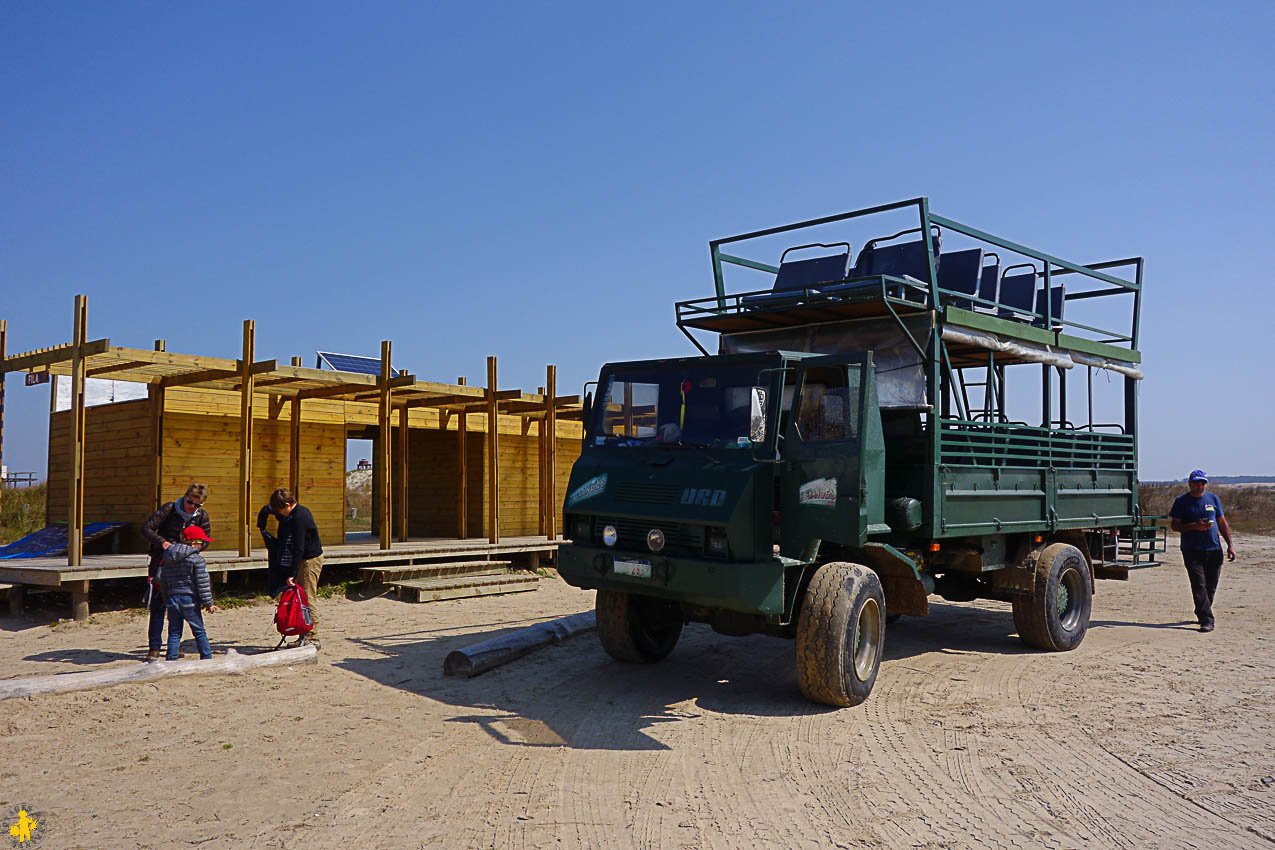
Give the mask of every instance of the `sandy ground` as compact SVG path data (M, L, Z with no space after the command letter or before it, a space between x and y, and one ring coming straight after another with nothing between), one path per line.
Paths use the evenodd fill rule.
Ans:
M1058 655L1028 651L1018 640L1005 603L935 604L929 619L906 618L888 630L887 653L872 698L857 709L833 710L805 703L796 690L792 643L764 637L726 638L694 625L666 663L642 668L611 662L590 633L469 681L441 676L445 653L483 636L591 608L593 597L549 578L535 594L430 604L340 600L326 604L325 642L319 665L172 680L0 702L0 813L21 802L43 813L43 847L376 848L1079 847L1101 848L1274 847L1275 838L1275 538L1239 538L1241 560L1225 569L1217 605L1218 631L1204 636L1192 629L1189 588L1175 552L1166 566L1136 571L1129 582L1100 582L1089 636L1077 651ZM77 625L0 619L0 678L137 664L146 625L139 615L114 612ZM271 608L252 605L208 617L216 647L272 645Z

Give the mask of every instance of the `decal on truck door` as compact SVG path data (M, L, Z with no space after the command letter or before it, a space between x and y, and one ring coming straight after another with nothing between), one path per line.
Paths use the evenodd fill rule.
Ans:
M821 478L807 482L799 487L798 492L799 503L805 505L812 505L831 508L835 506L837 495L837 478Z
M598 495L605 491L607 482L607 474L603 474L590 479L571 493L568 497L567 507L573 506L578 503Z

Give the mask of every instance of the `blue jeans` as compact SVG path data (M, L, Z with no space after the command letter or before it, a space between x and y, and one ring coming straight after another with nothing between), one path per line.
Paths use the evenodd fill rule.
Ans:
M177 660L184 622L189 622L201 659L211 659L211 648L203 622L201 609L191 594L174 594L167 597L166 602L169 624L166 660Z
M163 632L166 604L162 594L153 588L150 591L148 634L149 651L158 652L163 648Z

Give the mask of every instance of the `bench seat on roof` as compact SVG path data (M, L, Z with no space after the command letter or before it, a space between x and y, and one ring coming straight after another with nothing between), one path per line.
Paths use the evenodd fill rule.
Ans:
M807 291L819 291L822 285L835 284L846 279L850 261L850 252L847 248L845 252L797 260L781 260L771 292L743 297L741 303L747 307L775 306L784 303L798 303Z

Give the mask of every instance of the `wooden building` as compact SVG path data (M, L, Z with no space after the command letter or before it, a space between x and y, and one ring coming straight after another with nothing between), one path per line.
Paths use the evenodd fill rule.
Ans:
M345 442L353 437L373 439L373 531L382 550L414 538L485 538L494 544L502 537L542 535L555 540L561 525L561 496L582 437L579 397L556 395L556 368L547 367L545 388L536 393L498 388L496 358L488 357L487 386L429 382L390 370L391 343L382 343L380 375L317 369L255 358L255 329L252 320L244 322L242 355L238 360L169 352L161 340L151 350L121 347L86 336L87 298L77 296L72 343L8 356L4 349L4 327L0 323L0 362L3 372L49 373L71 381L71 409L50 412L48 471L48 523L67 522L69 533L68 565L79 565L86 522L130 522L119 550L144 552L139 526L159 504L179 497L191 481L207 483L215 549L237 550L244 557L261 544L255 528L256 512L276 487L287 486L313 511L325 544L345 543ZM92 376L145 383L147 398L90 407L84 405L84 380Z

